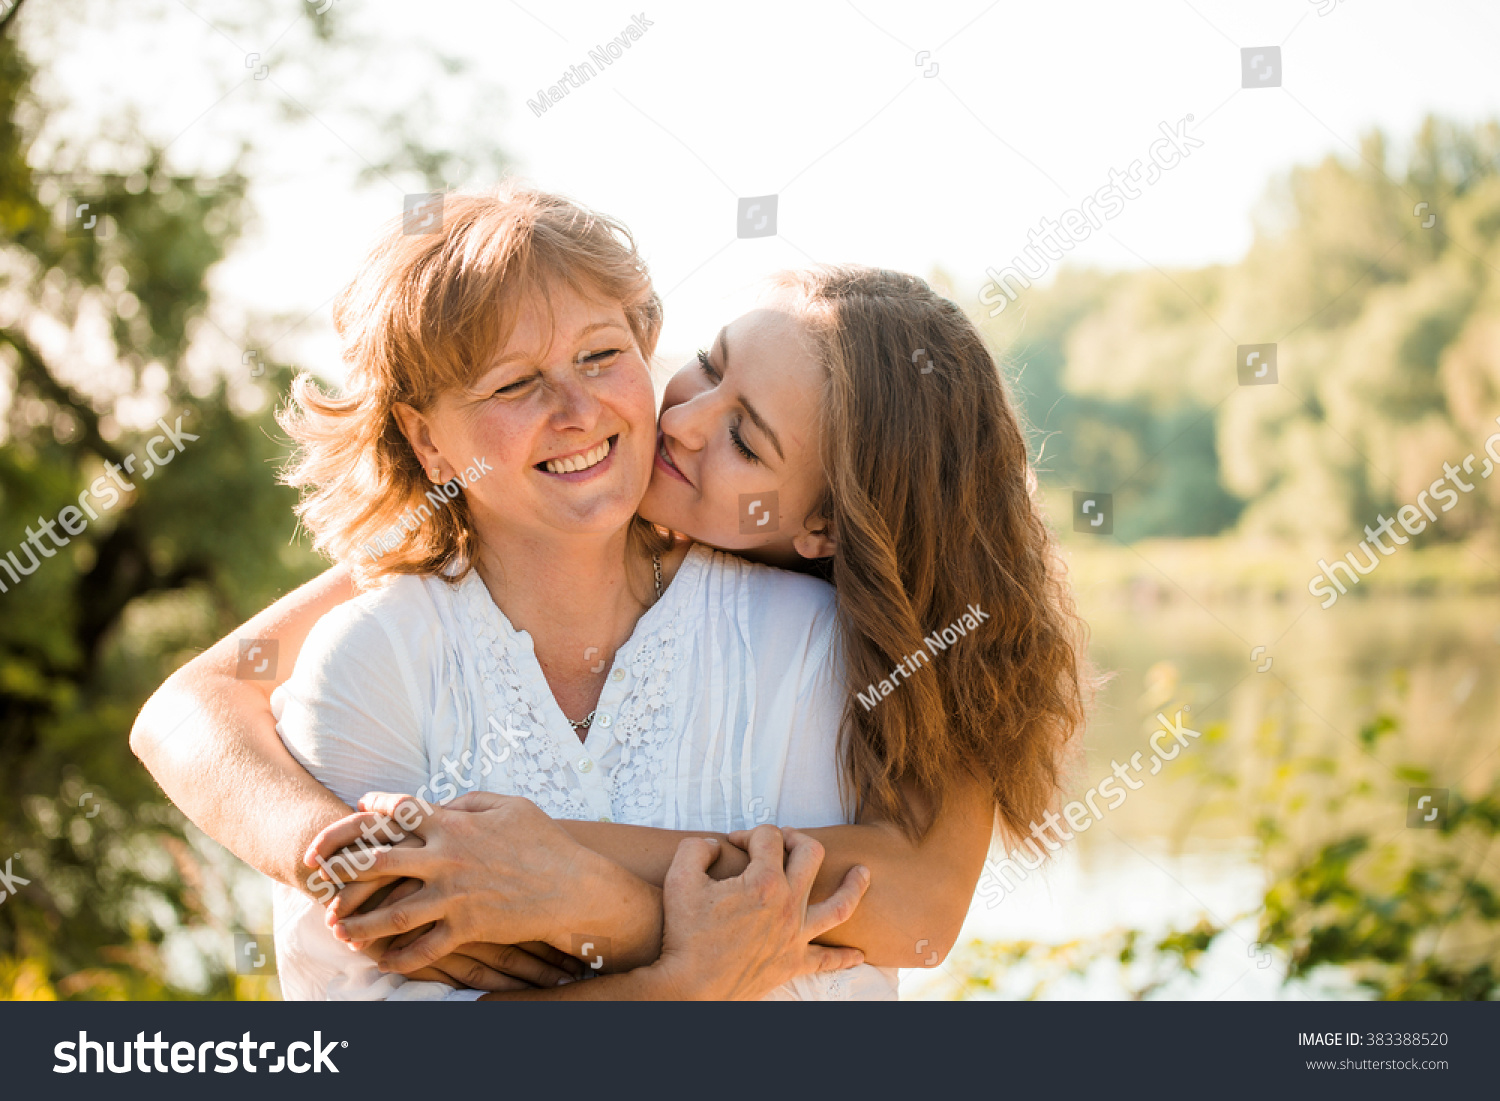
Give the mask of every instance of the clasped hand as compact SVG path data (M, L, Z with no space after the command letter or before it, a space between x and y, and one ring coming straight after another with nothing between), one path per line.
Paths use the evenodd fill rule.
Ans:
M665 909L665 930L653 923L649 954L633 962L644 964L662 954L652 966L653 989L671 997L756 998L801 974L850 967L863 960L856 949L822 947L809 942L850 918L870 881L866 868L852 868L834 895L812 907L807 900L824 853L817 842L797 832L764 825L747 835L750 864L741 875L718 883L707 876L723 843L695 837L682 841L665 883L665 897L575 840L527 799L474 792L424 814L415 799L378 793L361 798L359 811L324 830L307 850L306 864L333 871L340 892L328 905L326 919L339 939L375 958L384 970L492 991L562 985L583 973L568 931L595 927L587 915L603 894L618 902L622 875L647 893L653 920Z

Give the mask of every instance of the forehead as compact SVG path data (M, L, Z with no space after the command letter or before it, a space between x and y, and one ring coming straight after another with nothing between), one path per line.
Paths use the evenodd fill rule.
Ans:
M629 332L622 304L599 296L585 296L565 283L526 293L516 305L512 325L497 354L497 363L513 358L543 358L560 342L569 342L595 331L617 328Z

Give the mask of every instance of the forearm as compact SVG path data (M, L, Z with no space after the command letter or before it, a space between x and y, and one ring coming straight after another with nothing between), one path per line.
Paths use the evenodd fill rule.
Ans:
M720 842L720 856L708 873L711 878L721 880L740 874L748 862L747 854L727 842L727 835L710 831L678 831L649 827L584 820L559 820L558 824L576 841L648 883L660 888L682 839L689 837L711 838Z
M354 594L346 572L336 567L277 602L177 671L146 703L132 730L130 746L170 798L198 827L257 869L279 881L305 891L306 869L301 866L302 851L321 829L349 812L349 808L301 767L281 743L270 708L270 692L289 675L303 641L320 616ZM239 679L240 639L269 640L278 645L271 679Z
M569 892L568 914L555 924L545 940L558 950L583 959L602 973L623 973L655 963L661 953L663 929L662 889L606 857L585 849L585 865Z
M945 956L957 938L982 867L988 844L992 809L984 798L964 797L935 821L921 842L914 842L886 822L802 829L823 846L825 855L810 897L814 903L831 896L851 867L862 864L871 871L871 886L852 919L818 938L818 943L860 948L871 965L903 967L931 966ZM707 831L677 831L609 823L566 821L560 823L579 843L608 858L649 884L661 884L681 840L695 836L725 838ZM721 855L708 874L718 880L740 874L749 858L732 844L720 844Z
M317 832L351 812L349 807L302 768L281 743L268 707L263 717L249 718L258 694L237 681L197 676L182 682L169 681L147 702L131 738L134 750L173 803L198 827L251 866L278 881L305 892L307 872L300 857Z

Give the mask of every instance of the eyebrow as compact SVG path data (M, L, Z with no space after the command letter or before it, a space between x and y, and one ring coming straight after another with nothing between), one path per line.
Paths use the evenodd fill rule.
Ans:
M574 335L573 340L579 340L601 329L612 328L627 331L629 330L617 320L600 320L585 326ZM494 360L489 369L500 367L515 361L530 358L529 353L516 352Z
M751 420L772 445L781 459L785 461L783 449L775 432L745 396L741 393L736 395L737 400ZM726 331L721 329L718 336L721 358L727 372L728 364L728 355Z

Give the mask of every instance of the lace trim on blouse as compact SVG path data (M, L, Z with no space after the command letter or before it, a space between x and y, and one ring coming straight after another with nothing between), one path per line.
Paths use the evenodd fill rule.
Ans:
M508 724L527 736L514 739L510 759L517 793L531 799L552 818L592 818L567 754L548 730L541 703L516 666L513 653L519 642L476 571L460 582L456 603L475 646L487 716L498 723ZM667 621L636 641L617 661L633 678L630 690L618 708L612 734L620 746L619 757L605 783L616 819L643 820L663 802L663 774L668 743L674 741L675 721L670 679L677 664L681 632Z

